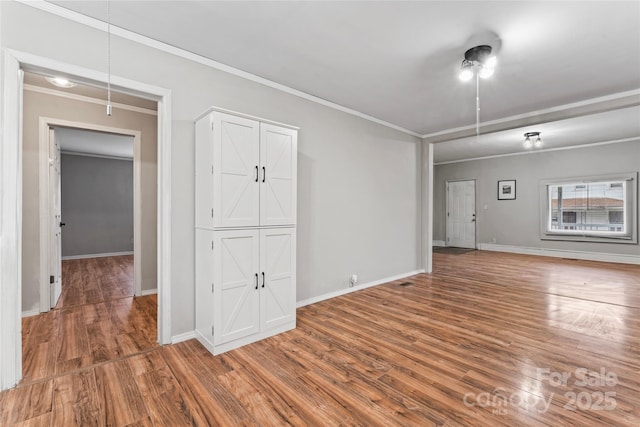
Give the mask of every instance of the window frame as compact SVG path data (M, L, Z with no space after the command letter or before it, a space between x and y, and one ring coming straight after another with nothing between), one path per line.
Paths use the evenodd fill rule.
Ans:
M550 179L540 180L540 240L575 241L609 243L638 244L638 172L616 174ZM625 203L624 208L627 229L624 234L601 232L590 232L586 230L582 232L574 230L549 230L549 224L552 217L551 200L549 193L549 187L571 184L591 184L601 182L611 182L614 181L626 181Z

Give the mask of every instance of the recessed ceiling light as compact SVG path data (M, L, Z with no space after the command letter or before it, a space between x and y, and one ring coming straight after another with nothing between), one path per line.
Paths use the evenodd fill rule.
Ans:
M70 88L76 86L76 83L74 83L65 78L61 77L46 77L46 80L55 86L63 88Z

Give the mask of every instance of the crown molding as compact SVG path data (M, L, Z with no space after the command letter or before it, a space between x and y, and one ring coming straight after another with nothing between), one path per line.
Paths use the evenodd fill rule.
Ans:
M110 28L111 34L194 62L249 80L294 96L343 112L392 129L420 138L421 134L363 113L340 105L315 96L267 79L190 52L116 26L111 23ZM14 0L20 3L34 8L107 33L107 23L42 0L31 1L27 0Z

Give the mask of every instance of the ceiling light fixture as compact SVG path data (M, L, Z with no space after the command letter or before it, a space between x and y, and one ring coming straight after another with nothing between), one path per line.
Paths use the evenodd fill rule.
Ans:
M107 69L107 103L106 110L107 116L112 116L111 93L111 17L110 2L111 1L107 0Z
M74 83L65 78L61 77L46 77L46 80L53 85L58 87L65 88L71 88L77 85Z
M497 61L496 57L491 55L492 51L492 47L488 45L480 45L468 49L465 53L465 58L462 62L459 78L464 81L468 81L473 77L474 73L481 78L487 78L493 75Z
M536 148L540 148L543 146L543 142L540 136L541 132L527 132L523 134L525 138L523 144L523 145L526 149L530 149L534 147ZM534 142L531 138L535 138Z
M479 78L488 78L494 74L495 66L497 61L495 56L492 53L492 47L489 45L479 45L468 49L465 53L461 66L459 77L461 81L470 81L475 75L476 79L476 140L479 141L480 106L479 87Z

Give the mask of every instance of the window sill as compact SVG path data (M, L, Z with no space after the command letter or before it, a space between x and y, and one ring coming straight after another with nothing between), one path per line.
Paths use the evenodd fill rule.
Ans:
M581 242L603 243L626 244L637 244L637 236L632 237L626 236L617 237L605 236L582 235L576 234L557 234L545 234L539 237L542 240L558 241Z

